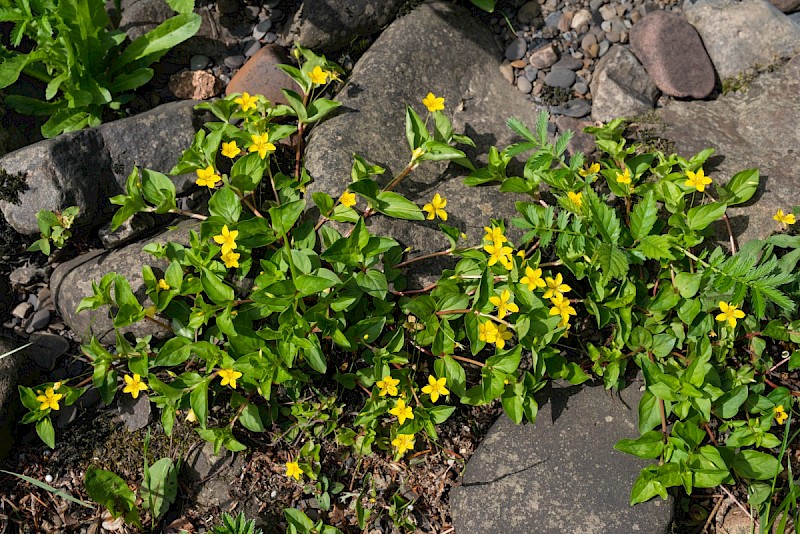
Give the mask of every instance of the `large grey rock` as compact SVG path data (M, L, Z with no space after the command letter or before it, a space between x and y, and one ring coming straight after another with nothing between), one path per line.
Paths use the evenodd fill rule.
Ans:
M336 116L315 127L307 146L306 165L314 180L308 191L321 190L338 197L348 184L354 153L388 170L378 183L385 184L403 169L411 156L405 135L405 105L410 105L423 115L428 112L420 103L428 91L445 98L445 112L452 117L455 131L465 133L474 139L479 148L466 150L473 162L484 157L490 145L505 146L516 138L504 123L513 114L531 127L535 124L537 110L521 93L503 79L499 69L501 51L494 43L492 34L474 20L464 8L445 2L436 2L423 5L391 24L356 65L347 84L336 97L344 105ZM493 186L468 188L461 182L467 171L457 166L423 162L397 189L419 205L427 204L436 192L447 198L448 224L466 231L472 243L479 242L489 218L509 218L515 213L513 201L528 198L500 192ZM414 223L375 216L368 219L371 232L391 236L420 253L442 250L449 245L434 220ZM431 263L428 274L439 275L442 268Z
M685 13L688 20L697 30L721 80L737 76L748 69L771 64L782 58L790 57L800 50L800 27L775 7L764 0L704 0L693 5L687 6Z
M190 146L195 132L201 125L202 115L194 110L195 101L183 101L163 105L142 114L76 132L68 133L24 147L0 158L0 168L11 174L22 173L25 177L28 189L20 193L18 205L0 200L0 208L11 226L20 233L28 235L40 233L34 215L41 210L61 210L72 205L80 207L82 212L76 221L76 228L96 228L109 220L116 208L107 201L110 197L123 192L126 179L134 164L166 173L177 163L182 151ZM178 191L184 191L193 185L191 174L174 177Z
M189 229L198 229L197 221L189 220L179 223L176 227L151 238L109 251L99 250L82 255L57 267L52 274L50 284L56 308L66 324L84 341L88 341L92 335L96 337L103 343L114 344L115 334L108 308L104 307L94 310L85 310L80 313L75 312L82 299L93 295L92 282L98 283L103 276L112 271L125 277L142 305L146 307L153 304L145 294L146 289L141 274L142 265L151 265L156 273L163 272L168 264L142 251L145 244L153 242L157 243L176 242L187 245ZM149 321L142 321L121 329L123 333L131 333L138 338L149 334L163 338L167 332L162 328Z
M656 499L633 507L629 505L630 488L647 462L614 450L613 446L620 439L637 437L637 407L641 394L635 382L616 396L598 386L554 386L540 398L540 409L535 424L516 425L504 415L496 422L467 464L462 486L453 488L450 495L451 513L456 534L505 534L513 532L536 532L540 534L571 532L594 534L634 532L643 533L668 533L673 514L673 503Z
M372 34L393 20L405 0L309 0L304 2L301 9L297 12L292 30L296 34L299 43L318 52L330 52L340 49L352 42L353 38Z
M604 122L620 117L632 117L646 113L654 108L658 93L658 89L637 59L626 47L618 46L613 46L603 58L597 63L591 84L591 92L593 97L591 117L595 120Z
M772 217L777 209L789 210L796 204L800 181L796 170L800 167L800 69L800 56L796 56L775 72L763 74L751 84L744 94L722 96L712 102L673 102L659 111L663 128L659 135L673 141L678 153L686 156L693 155L704 148L713 147L717 151L704 170L715 182L724 183L737 172L750 168L759 168L761 183L754 198L744 206L732 206L728 211L734 232L741 242L765 238L778 227Z

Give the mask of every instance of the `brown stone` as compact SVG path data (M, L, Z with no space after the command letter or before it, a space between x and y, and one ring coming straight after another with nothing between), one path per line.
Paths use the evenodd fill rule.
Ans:
M245 92L252 94L259 94L264 96L273 103L288 103L281 92L283 88L297 90L296 83L277 65L289 63L284 49L277 45L269 45L263 47L246 62L232 78L226 89L226 95Z
M769 3L785 13L792 13L796 11L800 10L800 0L769 0Z
M561 33L565 33L571 29L572 20L574 16L574 12L568 11L561 16L558 24L558 28Z
M539 69L544 69L553 65L558 59L558 57L551 43L533 51L529 60L531 65Z
M528 64L528 62L527 61L523 59L519 59L511 62L511 66L515 68L521 69L525 68Z
M182 71L172 76L169 81L169 89L175 96L181 99L192 100L205 100L218 95L222 89L222 82L212 74L206 71Z

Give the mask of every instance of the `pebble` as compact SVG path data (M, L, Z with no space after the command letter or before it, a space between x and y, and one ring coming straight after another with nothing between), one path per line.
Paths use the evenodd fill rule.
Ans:
M42 278L44 274L43 270L38 267L29 264L24 266L23 266L16 269L9 274L9 279L12 284L19 286L26 286L37 280Z
M51 314L50 310L46 309L41 309L35 312L30 322L25 330L29 334L35 331L40 330L46 327L49 323Z
M605 39L600 42L599 48L598 57L603 57L609 49L610 47L610 42Z
M612 4L608 4L610 5L605 5L599 8L599 12L601 16L604 21L608 21L616 17L617 15L615 6Z
M564 115L569 117L580 118L587 116L591 111L591 106L589 102L583 99L573 99L560 106L554 106L549 110L554 114Z
M525 54L527 50L527 44L524 38L520 37L511 42L511 44L505 49L505 58L511 61L517 60L522 58Z
M272 20L268 18L261 21L253 28L252 35L253 39L261 39L269 32L272 27Z
M529 65L524 68L524 75L528 80L532 82L536 80L538 75L538 69L530 65Z
M207 68L210 62L209 56L201 55L193 55L190 59L190 70L193 71L203 70Z
M577 81L573 86L573 90L576 92L581 95L585 95L588 93L589 89L588 83L581 81Z
M529 94L532 89L532 83L526 76L521 76L517 78L517 86L518 90L524 94Z
M268 32L263 39L266 44L270 44L274 43L277 39L277 35L276 34L272 32Z
M577 29L584 25L588 26L592 19L591 11L584 9L582 9L575 14L572 19L571 26L572 29Z
M261 43L256 40L250 40L245 46L243 52L244 56L248 58L252 56L261 49Z
M573 57L567 56L563 56L559 61L552 65L552 69L557 69L561 68L570 70L575 71L583 67L583 62L580 60Z
M244 64L246 59L244 55L235 55L233 56L229 56L224 59L224 64L228 67L232 69L240 68Z
M557 69L552 69L549 74L547 74L544 80L545 84L551 87L570 88L577 78L573 71L568 69L559 68Z
M544 21L547 27L557 27L562 15L560 11L555 11L546 17Z
M533 51L530 57L529 61L532 66L538 69L544 69L553 65L558 59L557 55L552 45L549 44Z
M49 484L53 482L54 479L52 475L48 474L45 477L45 482Z
M20 319L25 319L33 310L33 305L29 302L22 302L16 306L12 312L12 316L16 317Z
M246 7L245 12L246 15L249 20L253 20L258 19L261 8L256 5L251 5Z
M533 22L540 14L541 10L537 2L533 1L529 1L520 8L517 13L517 18L521 24L529 24Z
M499 67L500 72L504 79L508 81L508 83L514 83L514 74L512 65L507 61L503 61Z

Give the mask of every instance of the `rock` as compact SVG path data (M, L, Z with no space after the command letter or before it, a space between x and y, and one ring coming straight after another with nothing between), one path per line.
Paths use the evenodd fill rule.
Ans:
M800 0L768 0L771 4L784 13L792 13L800 10Z
M795 52L800 51L800 26L795 24L776 8L764 0L708 0L691 6L685 10L686 17L699 33L708 54L721 80L735 77L752 67L770 65L780 58L793 56Z
M280 89L296 89L295 82L277 65L290 63L283 48L277 45L267 45L262 48L247 61L231 80L226 89L226 95L245 92L252 94L261 94L273 103L283 104L287 102Z
M531 81L524 76L517 77L517 86L518 90L524 94L529 94L532 89L532 85Z
M596 57L599 51L599 47L596 36L593 34L589 33L582 38L581 43L581 49L585 51L590 57Z
M504 415L495 423L466 466L462 486L451 489L450 504L454 530L460 534L504 534L510 532L528 532L531 524L539 534L570 532L615 532L668 533L673 515L673 502L656 499L631 507L628 502L631 488L640 471L648 462L614 450L614 446L619 439L637 437L637 407L641 394L635 384L620 392L621 400L605 391L602 386L554 386L539 401L539 412L535 424L516 425Z
M712 92L715 82L714 68L697 32L684 16L674 12L656 11L647 15L633 27L630 33L630 49L638 58L658 88L667 95L678 97L704 98Z
M297 41L302 45L319 53L326 53L338 50L346 46L357 37L369 35L376 32L391 21L405 2L404 0L314 0L304 2L302 10L298 11L291 32L297 34Z
M570 88L575 81L576 77L575 72L569 69L553 68L544 79L545 84L551 87Z
M583 66L583 62L579 59L569 56L563 56L559 61L552 65L552 69L565 69L575 71L580 70Z
M241 67L245 63L246 59L245 55L239 54L225 57L224 62L225 66L231 69L237 69Z
M12 316L16 317L20 319L25 319L33 310L33 305L28 302L22 302L17 305L12 312Z
M514 73L513 66L506 60L500 64L499 69L504 79L510 83L514 83L515 78L514 77Z
M595 137L583 131L584 128L593 124L587 121L582 121L575 118L563 115L555 115L554 122L560 134L569 130L575 133L567 146L567 150L569 154L582 153L589 159L596 149Z
M149 422L151 411L151 404L148 396L145 392L141 392L135 400L129 393L120 393L117 398L117 410L121 419L125 424L128 431L133 432L146 427Z
M534 20L540 16L541 12L540 6L537 2L533 1L529 1L524 4L520 8L517 13L517 18L521 24L531 24Z
M20 287L24 287L44 278L45 274L43 269L35 265L26 262L26 265L16 268L9 275L9 281L15 286Z
M502 146L517 139L504 123L510 115L515 115L533 128L538 110L515 88L503 80L499 72L499 59L492 54L494 37L487 28L473 20L466 9L448 2L441 1L423 4L388 27L357 63L347 84L335 98L343 104L342 111L314 128L308 143L306 157L307 169L314 180L307 192L324 191L337 197L348 184L354 153L387 169L379 181L382 185L402 170L410 157L407 148L398 150L397 143L405 139L405 103L419 111L424 111L421 101L428 91L445 98L445 113L453 118L454 131L474 136L478 148L461 147L473 161L482 161L490 145ZM466 188L461 181L467 172L459 167L433 163L420 165L397 189L419 205L429 202L436 192L448 199L449 224L467 233L469 242L479 242L484 224L490 219L513 216L515 195L500 195L495 186ZM434 221L411 222L372 217L367 221L371 232L394 237L413 250L412 254L430 252L448 247ZM413 274L417 281L441 272L441 264L419 262L420 269ZM426 61L416 61L420 50L425 50ZM420 87L420 80L431 80L426 86Z
M30 334L35 331L40 330L44 328L49 324L50 318L50 311L46 309L40 309L34 313L25 331Z
M262 39L266 34L272 27L272 21L268 18L262 20L254 26L252 33L252 37L257 40Z
M577 118L581 118L587 116L591 111L591 105L587 100L581 99L572 99L562 105L556 106L551 106L550 111L553 114L562 115Z
M527 50L527 44L524 38L520 37L513 41L509 44L505 51L505 58L510 61L518 60L524 56Z
M145 307L152 304L145 296L145 288L141 275L141 269L144 264L151 265L158 274L166 268L166 262L158 260L141 250L149 242L163 243L170 241L188 245L188 233L190 229L198 229L197 221L182 221L173 229L141 242L137 242L109 251L98 250L84 254L60 265L53 272L50 284L53 294L55 306L65 322L79 338L87 342L92 334L102 343L115 343L115 335L112 322L105 308L74 313L82 298L93 295L92 282L98 282L104 275L113 270L127 279L133 292ZM165 331L148 321L142 321L121 329L123 333L131 332L135 337L142 337L148 334L163 338Z
M558 23L557 28L562 34L567 32L571 29L572 20L574 16L574 12L570 11L565 11L562 15Z
M609 21L617 17L616 9L615 5L612 3L603 6L599 8L599 12L601 16L603 21Z
M190 59L190 70L195 71L202 70L206 68L209 64L210 60L207 56L203 55L193 55Z
M261 42L254 40L250 40L247 44L244 49L243 53L246 58L252 57L256 53L261 49Z
M649 77L644 69L633 54L624 47L615 46L597 63L590 86L593 99L592 104L592 119L605 122L620 117L633 117L647 112L654 108L658 93L658 89Z
M182 71L170 77L169 86L170 91L177 97L181 99L194 100L205 100L213 97L219 94L222 89L222 83L217 77L206 71L198 70L196 71Z
M584 25L590 25L592 18L591 12L586 9L582 9L577 11L573 17L571 23L571 29L577 30Z
M554 64L559 59L552 44L547 44L537 49L532 52L529 61L532 66L540 70L548 68Z
M166 173L176 164L182 151L190 146L196 130L202 123L204 114L193 109L196 102L184 101L161 105L145 113L76 132L68 133L30 145L0 158L0 167L11 173L23 173L30 189L20 194L20 205L0 201L0 208L9 223L17 232L27 235L40 234L34 214L43 209L54 211L76 204L81 210L73 228L80 229L94 229L109 221L116 207L107 202L109 198L124 191L124 185L134 165ZM179 193L193 186L194 180L191 174L171 177Z
M585 95L589 92L589 88L588 84L582 81L577 81L573 86L573 90L577 93L581 95Z
M237 13L241 8L240 4L238 0L217 0L216 5L217 9L221 14L230 15Z
M137 213L133 217L128 219L118 228L114 231L111 230L111 223L109 222L98 230L98 234L102 243L105 248L112 248L117 247L129 242L138 236L156 226L156 219L152 214L146 213ZM161 218L161 222L167 222L167 221Z
M191 454L187 460L187 476L197 490L196 501L200 506L225 509L236 502L230 491L231 483L241 472L245 465L244 454L235 454L232 460L228 457L232 454L226 449L222 448L219 455L214 455L214 447L212 443L206 443L201 447Z
M772 217L777 209L789 210L797 203L798 177L796 170L800 167L800 130L796 127L800 122L800 56L796 56L774 72L761 74L749 87L745 93L722 96L711 102L672 102L659 111L660 121L659 136L674 142L676 151L682 155L690 156L706 148L715 148L714 165L707 165L706 172L715 182L724 183L737 172L752 168L759 168L761 183L753 199L746 204L727 208L733 230L740 244L753 239L764 239L778 227ZM725 243L729 239L721 222L717 227L720 242Z
M40 368L45 371L51 372L55 369L59 358L64 354L69 351L70 347L69 343L64 337L45 332L31 334L29 341L33 346L30 351L32 361Z

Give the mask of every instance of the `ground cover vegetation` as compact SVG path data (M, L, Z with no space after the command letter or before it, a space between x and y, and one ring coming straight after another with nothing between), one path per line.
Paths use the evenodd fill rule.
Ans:
M481 406L498 400L514 422L536 422L540 390L552 379L580 384L597 377L608 389L625 387L639 371L646 386L638 408L640 437L620 441L615 448L655 462L642 470L631 490L631 505L666 495L669 488L747 487L750 512L763 530L797 515L797 492L787 451L796 395L785 373L800 367L800 320L796 320L800 239L790 232L798 210L789 206L775 212L776 235L739 246L731 234L718 246L713 226L729 229L726 208L750 201L760 184L757 169L743 170L725 182L703 170L712 149L687 159L626 141L622 119L586 130L595 136L600 158L588 162L580 152L567 157L570 132L551 141L544 112L532 128L511 117L507 123L521 141L488 151L488 166L476 168L459 148L473 141L453 131L444 97L429 93L405 109L409 162L394 178L383 178L384 170L355 155L349 186L337 196L305 190L311 179L303 167L303 133L339 106L320 95L343 71L325 58L297 46L297 65L282 67L297 83L299 91L283 90L289 105L274 105L258 95L240 94L200 105L217 117L200 131L171 174L195 173L197 184L209 191L208 213L189 213L177 208L173 183L165 174L137 167L128 178L126 194L115 197L114 227L140 212L181 214L198 221L186 243L149 244L146 249L162 267L142 268L149 303L139 301L126 278L111 272L98 281L78 309L108 309L117 328L148 320L167 332L166 341L151 337L131 341L119 333L111 349L93 339L81 348L92 363L92 376L19 389L28 422L50 448L57 444L51 417L93 387L107 404L117 395L147 395L160 410L160 425L169 436L179 416L217 450L244 451L243 436L277 425L287 443L301 443L285 461L285 475L308 488L325 511L336 498L347 500L362 529L384 511L373 509L365 492L346 492L323 472L320 441L333 440L358 458L388 454L398 462L439 446L437 430L461 405ZM523 236L513 244L503 220L486 221L482 242L470 245L461 230L448 225L448 200L437 193L422 208L395 191L405 178L428 161L448 161L470 169L465 186L499 185L499 191L529 194L510 222ZM163 458L150 465L145 454L144 477L137 496L120 476L95 466L85 472L87 495L129 523L157 522L176 497L177 458ZM415 221L435 221L451 244L445 250L411 257L395 239L371 234L364 220L377 215ZM424 288L407 289L406 276L416 263L443 256L453 257L454 266ZM68 217L41 215L42 237L35 246L63 245ZM285 515L293 532L338 531L289 508ZM289 166L276 159L277 145L295 135L295 157ZM527 154L522 176L509 175L509 163ZM354 418L343 418L343 397L358 404ZM227 421L209 416L214 406L223 406Z

